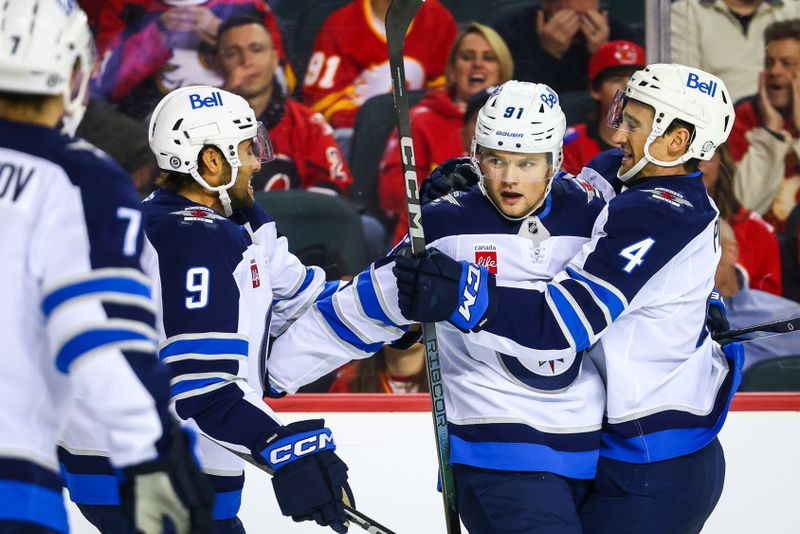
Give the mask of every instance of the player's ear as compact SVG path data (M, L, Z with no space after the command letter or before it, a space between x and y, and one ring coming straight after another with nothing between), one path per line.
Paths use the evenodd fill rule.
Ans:
M681 155L688 150L691 140L691 132L686 128L682 127L678 127L669 133L670 136L668 146L669 151L677 155Z
M208 180L210 179L215 181L223 174L225 166L224 158L218 149L211 146L207 146L202 151L200 155L200 161L199 170L201 175Z

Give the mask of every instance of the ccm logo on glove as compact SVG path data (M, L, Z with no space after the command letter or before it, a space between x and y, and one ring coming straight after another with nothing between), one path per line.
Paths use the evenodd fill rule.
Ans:
M466 283L462 295L462 301L458 309L459 314L468 322L470 321L471 312L470 311L476 301L480 286L481 277L479 267L473 264L469 264L466 275Z
M324 450L335 450L336 447L331 433L329 429L325 428L318 431L313 431L296 434L277 440L275 443L269 445L260 453L274 469L278 469L307 455Z

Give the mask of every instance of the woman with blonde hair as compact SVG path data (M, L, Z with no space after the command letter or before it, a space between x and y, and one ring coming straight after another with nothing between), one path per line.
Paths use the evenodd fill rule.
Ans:
M500 35L491 28L473 21L460 32L453 43L445 70L446 84L445 89L429 92L418 105L411 109L410 116L416 166L419 180L423 179L437 166L444 161L464 154L460 133L467 102L470 96L490 86L499 85L509 80L513 73L513 63L510 51ZM380 167L379 195L382 208L390 220L396 221L393 243L402 238L407 230L407 218L402 168L398 146L398 138L395 131L388 141Z

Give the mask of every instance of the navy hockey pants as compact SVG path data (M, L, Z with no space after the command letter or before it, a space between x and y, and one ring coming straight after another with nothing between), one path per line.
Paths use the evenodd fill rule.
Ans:
M546 472L515 472L480 469L456 464L454 470L458 505L461 519L470 534L580 534L581 530L578 509L588 491L589 481L570 479Z
M636 464L600 458L593 492L579 511L585 534L627 533L668 534L691 534L699 532L717 504L722 492L725 472L725 460L721 445L716 437L709 445L692 454L651 464Z

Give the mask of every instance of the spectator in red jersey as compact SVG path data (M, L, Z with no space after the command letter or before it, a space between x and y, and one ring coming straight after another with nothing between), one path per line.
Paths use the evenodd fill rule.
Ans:
M333 137L332 130L320 114L287 96L279 84L274 82L274 73L280 60L268 30L260 17L244 15L231 17L221 24L218 35L219 47L219 66L224 78L224 88L245 98L268 130L276 156L274 160L263 165L253 178L253 187L257 190L278 190L294 188L322 188L339 193L345 193L352 182L348 167Z
M391 0L354 0L348 4L334 12L326 19L316 38L303 83L303 101L322 114L334 128L353 128L357 110L368 98L392 91L384 22ZM404 48L406 80L410 90L443 86L446 57L456 33L456 25L450 12L436 0L427 0L419 10L407 35Z
M509 80L513 70L513 62L509 50L500 36L488 26L473 22L462 31L453 43L445 69L446 85L444 89L430 91L417 106L411 109L410 117L416 169L420 181L445 160L465 154L461 134L467 102L470 96L492 85L499 85ZM396 130L389 139L380 165L379 194L382 209L392 219L396 219L394 242L402 238L407 231L407 216L405 192Z
M343 366L338 372L335 380L327 392L334 393L392 393L399 394L428 392L428 385L426 375L424 346L420 343L415 343L408 349L395 349L388 345L383 347L380 351L370 358L351 362Z
M240 14L251 14L262 19L269 30L281 61L286 60L276 19L264 0L108 0L101 13L97 37L97 48L104 59L101 80L94 88L95 94L118 104L120 110L138 120L144 120L163 96L176 88L188 85L199 84L219 86L222 80L215 68L216 38L219 26L224 19ZM293 85L293 76L287 67L286 75L286 84Z
M735 107L736 117L728 142L732 156L737 163L737 172L734 182L734 192L745 208L762 215L782 233L789 213L800 200L800 168L798 157L800 153L800 38L800 18L770 24L765 31L766 48L763 71L760 76L758 94L741 100Z
M733 177L736 171L736 165L731 156L727 145L723 144L717 149L713 158L708 161L702 161L699 167L703 174L703 180L710 196L715 202L720 212L720 218L728 222L732 226L739 247L738 262L746 272L747 284L751 289L757 289L777 295L782 295L781 259L778 240L772 226L759 215L744 208L735 196L733 188Z
M638 45L630 41L618 40L606 43L599 47L590 60L588 71L590 96L597 102L592 116L587 118L587 122L570 126L565 133L562 168L571 174L578 174L585 165L596 155L615 146L611 139L616 131L605 123L610 104L618 89L624 91L627 80L633 73L646 65L645 51Z

